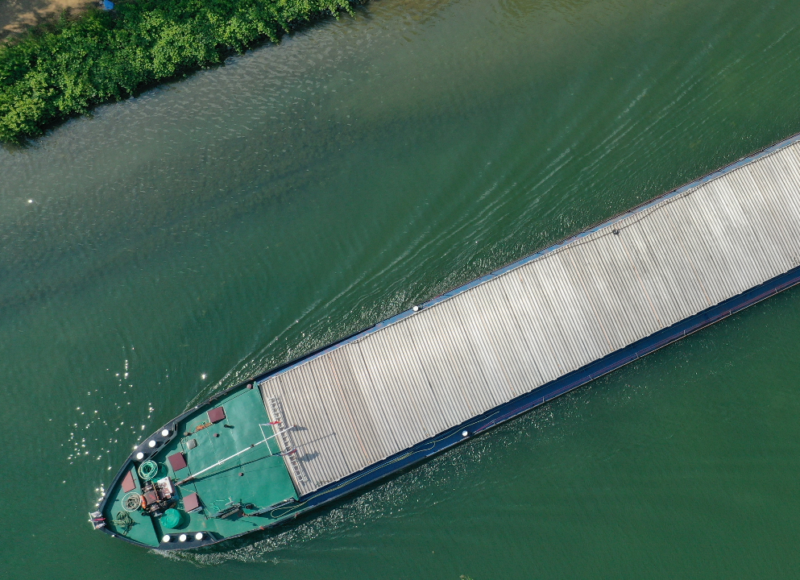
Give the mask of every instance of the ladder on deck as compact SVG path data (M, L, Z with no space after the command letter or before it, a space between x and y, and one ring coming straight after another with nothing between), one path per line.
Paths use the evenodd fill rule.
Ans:
M270 421L278 421L284 428L277 431L276 435L286 464L289 468L290 474L295 481L298 488L302 487L301 483L308 484L309 482L299 461L297 450L293 445L289 435L289 431L279 399L276 397L269 397L267 400L267 408Z

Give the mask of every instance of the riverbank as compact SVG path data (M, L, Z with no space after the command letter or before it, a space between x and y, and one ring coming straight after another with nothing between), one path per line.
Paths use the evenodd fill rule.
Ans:
M23 36L10 39L0 46L0 141L13 142L41 135L47 127L76 115L86 114L93 106L126 98L147 87L221 62L231 52L242 52L254 44L266 40L277 43L282 34L313 18L353 11L348 0L208 0L174 0L168 3L153 0L121 1L111 13L91 7L78 18L65 12L59 18L36 26Z

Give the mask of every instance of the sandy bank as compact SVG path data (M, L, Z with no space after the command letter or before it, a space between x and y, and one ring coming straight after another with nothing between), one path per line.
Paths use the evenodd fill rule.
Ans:
M47 17L58 13L66 8L70 8L74 11L79 11L90 5L96 3L92 0L9 0L0 2L0 39L4 38L11 34L20 32L29 26Z

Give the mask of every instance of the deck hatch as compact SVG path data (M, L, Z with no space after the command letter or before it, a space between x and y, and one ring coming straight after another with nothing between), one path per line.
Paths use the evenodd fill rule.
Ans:
M209 420L212 424L217 423L225 419L226 415L225 411L223 407L218 407L208 411L208 416Z
M136 485L133 475L133 471L129 471L126 475L121 484L123 492L127 493L135 489Z
M168 460L172 468L175 472L179 471L187 467L187 463L184 456L181 452L168 456Z

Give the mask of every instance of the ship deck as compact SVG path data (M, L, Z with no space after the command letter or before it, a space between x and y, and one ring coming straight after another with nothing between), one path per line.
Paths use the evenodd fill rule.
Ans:
M183 512L184 520L178 528L162 527L161 520L136 511L130 514L136 523L125 535L119 526L109 523L111 528L128 538L149 545L158 546L163 535L204 532L218 539L239 535L275 523L269 516L252 516L259 510L287 500L297 499L297 495L283 461L275 438L264 439L275 435L257 389L243 388L230 393L190 415L178 424L175 437L150 457L162 467L158 478L169 476L174 484L194 475L198 476L181 485L174 485L178 501L177 508ZM121 501L126 492L117 487L104 512L110 523L122 509ZM251 506L242 511L249 515L226 518L213 517L231 503L239 503ZM130 468L135 493L142 493L142 481L136 470ZM181 453L187 466L176 470L168 458ZM209 413L215 409L224 409L225 418L217 422L210 422ZM193 493L197 494L200 510L192 511L186 499ZM201 474L198 473L220 462L225 462ZM244 450L241 454L228 461L224 460Z
M537 254L407 312L266 377L258 384L271 419L296 426L279 440L288 472L301 495L312 493L458 425L467 424L471 418L528 393L791 270L800 264L800 148L796 137Z

